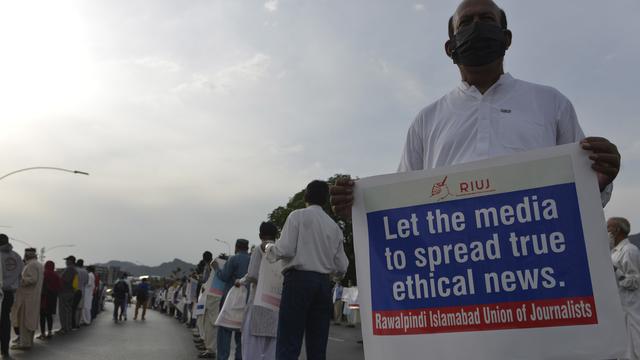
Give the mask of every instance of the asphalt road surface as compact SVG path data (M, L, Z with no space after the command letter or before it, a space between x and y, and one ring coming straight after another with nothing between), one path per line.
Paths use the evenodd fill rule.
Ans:
M25 351L12 351L11 355L16 359L77 360L112 360L119 359L142 360L171 359L178 360L187 359L191 360L196 359L198 352L193 346L191 332L182 325L173 319L154 311L148 311L145 321L133 321L133 307L128 308L128 321L116 323L112 322L112 304L107 302L105 311L100 314L91 326L83 327L79 330L63 336L55 336L49 340L44 341L36 340L33 350Z
M54 337L47 341L36 340L33 349L26 351L12 350L11 355L15 360L30 359L63 360L119 360L123 359L142 360L173 359L171 360L196 359L198 352L193 345L191 331L171 317L149 310L145 321L133 321L133 308L129 308L129 321L116 323L111 320L112 304L107 303L105 311L101 313L91 326L84 327L67 335ZM347 328L343 326L332 326L330 331L327 360L364 360L362 345L356 342L361 339L359 328ZM303 347L301 359L306 359ZM55 323L54 330L60 326Z

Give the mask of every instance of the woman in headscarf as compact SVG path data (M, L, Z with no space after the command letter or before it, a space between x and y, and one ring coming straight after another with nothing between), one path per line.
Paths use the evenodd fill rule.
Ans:
M55 271L55 265L53 261L46 261L44 268L44 278L41 296L40 321L40 325L41 333L38 339L43 339L52 337L53 317L56 313L58 293L61 288L61 278ZM48 329L48 333L44 330Z

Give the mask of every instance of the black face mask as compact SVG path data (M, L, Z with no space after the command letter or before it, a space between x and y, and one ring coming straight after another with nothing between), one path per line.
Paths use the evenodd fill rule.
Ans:
M489 24L476 21L458 30L451 41L451 57L455 64L470 66L481 66L491 63L504 56L506 49L507 38L505 34L505 30L494 24Z

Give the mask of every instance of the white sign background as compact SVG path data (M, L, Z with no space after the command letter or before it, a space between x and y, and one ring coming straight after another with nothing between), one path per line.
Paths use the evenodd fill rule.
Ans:
M279 311L280 307L279 305L281 300L283 284L282 265L281 261L271 263L265 259L263 252L263 258L260 264L258 285L257 283L254 305L265 307L273 311Z
M366 360L387 360L391 359L416 360L420 359L455 360L468 358L500 360L579 359L609 359L621 356L626 347L624 320L610 258L604 215L598 189L597 180L586 151L582 150L578 144L570 144L443 168L378 176L360 179L356 183L354 195L353 220L354 240L362 322L362 330ZM570 154L572 161L592 284L599 324L591 325L548 327L521 329L412 335L380 336L373 335L372 322L371 288L368 231L363 190L384 185L402 186L403 183L414 183L418 180L442 177L462 172L477 171L484 172L488 168L511 165L557 157ZM390 198L388 208L397 207ZM432 190L425 186L424 192Z

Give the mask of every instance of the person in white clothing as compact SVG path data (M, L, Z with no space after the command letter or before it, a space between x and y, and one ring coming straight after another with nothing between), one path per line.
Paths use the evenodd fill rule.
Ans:
M609 240L611 251L611 257L613 264L621 301L625 315L627 330L628 348L624 359L635 360L640 359L640 250L633 244L629 242L628 235L630 232L630 225L627 219L617 217L612 217L607 222L607 229L609 236Z
M261 281L261 265L263 256L263 252L260 247L256 247L251 253L250 261L247 274L242 278L236 282L236 286L249 286L249 295L242 327L242 351L243 359L270 360L275 360L276 350L276 337L278 325L278 312L262 306L256 305L255 300L257 288L257 284ZM260 225L259 232L259 236L262 242L266 244L275 242L278 231L277 227L271 222L264 222Z
M458 67L462 80L459 86L420 112L409 129L398 169L399 172L437 168L540 148L576 142L580 142L583 149L591 152L592 168L597 172L603 205L608 201L612 189L611 185L620 168L620 155L615 145L600 137L584 137L575 112L569 100L556 89L519 80L504 71L503 64L505 52L511 46L512 34L508 28L506 13L490 0L463 0L449 21L449 38L444 45L445 52ZM345 218L351 218L354 180L345 177L338 180L331 190L331 202L335 213Z
M92 318L91 310L93 303L93 298L95 287L95 276L93 267L87 267L88 275L88 281L85 287L83 302L82 322L87 325L91 324Z
M267 260L271 262L282 259L284 279L280 307L276 349L276 359L281 360L298 360L304 335L305 339L307 359L325 359L329 327L332 310L331 277L340 278L346 273L348 262L344 249L344 240L342 231L333 219L322 208L328 203L329 189L327 182L316 180L308 184L304 194L307 207L293 211L288 216L282 229L280 238L276 243L260 245Z

